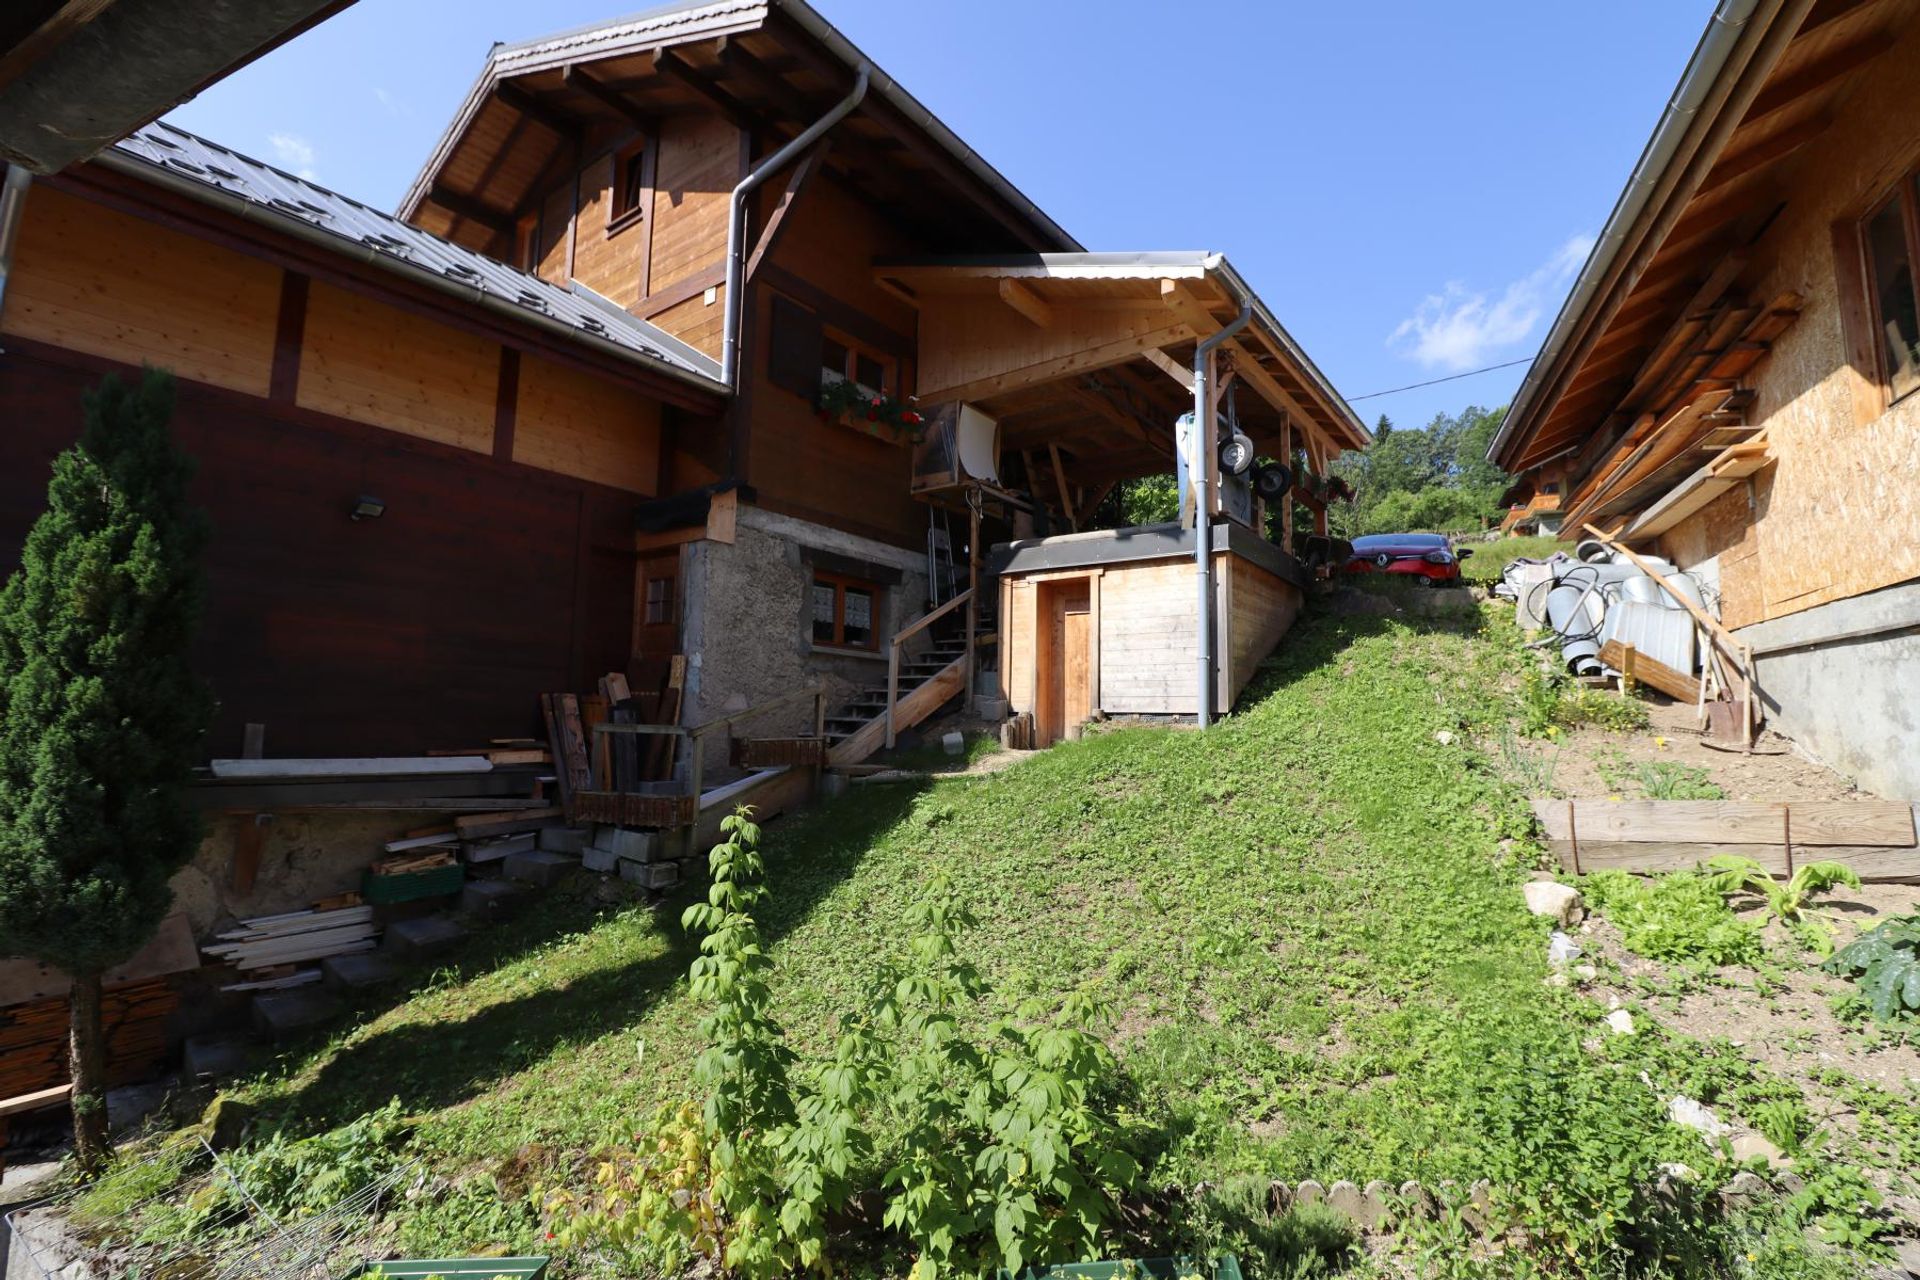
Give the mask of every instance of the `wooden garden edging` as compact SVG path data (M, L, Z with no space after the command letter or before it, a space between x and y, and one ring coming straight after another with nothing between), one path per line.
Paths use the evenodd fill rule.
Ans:
M1775 876L1790 877L1797 866L1810 861L1841 861L1868 882L1920 882L1920 842L1916 841L1917 804L1881 801L1631 801L1534 799L1532 806L1561 869L1578 875L1609 869L1648 873L1689 869L1716 855L1731 854L1754 859Z

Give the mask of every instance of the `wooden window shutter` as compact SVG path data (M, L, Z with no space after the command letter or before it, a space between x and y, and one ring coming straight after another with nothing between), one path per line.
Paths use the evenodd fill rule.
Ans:
M1855 425L1871 423L1885 410L1886 404L1874 333L1874 318L1868 291L1861 228L1856 221L1840 221L1832 225L1832 241L1838 305L1841 317L1845 356L1844 367Z
M817 399L820 387L821 355L824 334L820 320L814 313L778 294L773 296L768 351L768 378L774 385L805 397L810 403Z

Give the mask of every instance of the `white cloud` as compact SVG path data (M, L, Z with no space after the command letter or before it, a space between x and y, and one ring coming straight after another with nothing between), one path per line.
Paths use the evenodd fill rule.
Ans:
M373 96L381 107L391 116L398 118L407 114L406 106L398 98L385 88L375 87L372 91Z
M1548 306L1577 273L1595 243L1592 236L1581 234L1571 237L1540 267L1507 285L1497 298L1450 281L1441 294L1430 294L1391 334L1388 344L1426 367L1462 371L1480 366L1532 336Z
M269 135L267 140L280 166L305 180L312 181L316 179L317 153L312 144L301 136L286 132L276 132Z

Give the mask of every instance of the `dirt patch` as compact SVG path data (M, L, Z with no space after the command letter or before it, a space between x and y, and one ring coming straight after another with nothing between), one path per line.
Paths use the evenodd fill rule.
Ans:
M1748 801L1841 800L1874 798L1856 788L1852 782L1803 753L1789 739L1764 730L1753 755L1706 746L1692 706L1654 698L1647 703L1651 725L1646 731L1622 732L1587 726L1569 731L1560 745L1552 787L1561 796L1575 798L1641 798L1642 792L1630 778L1622 783L1620 773L1642 762L1666 762L1699 768L1732 799Z

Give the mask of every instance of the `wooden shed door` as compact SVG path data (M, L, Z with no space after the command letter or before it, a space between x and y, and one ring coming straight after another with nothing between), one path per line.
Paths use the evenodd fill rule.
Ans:
M1037 654L1036 731L1039 746L1049 745L1063 737L1068 726L1084 722L1091 715L1090 680L1092 634L1089 584L1084 579L1042 585L1043 626L1041 651Z

